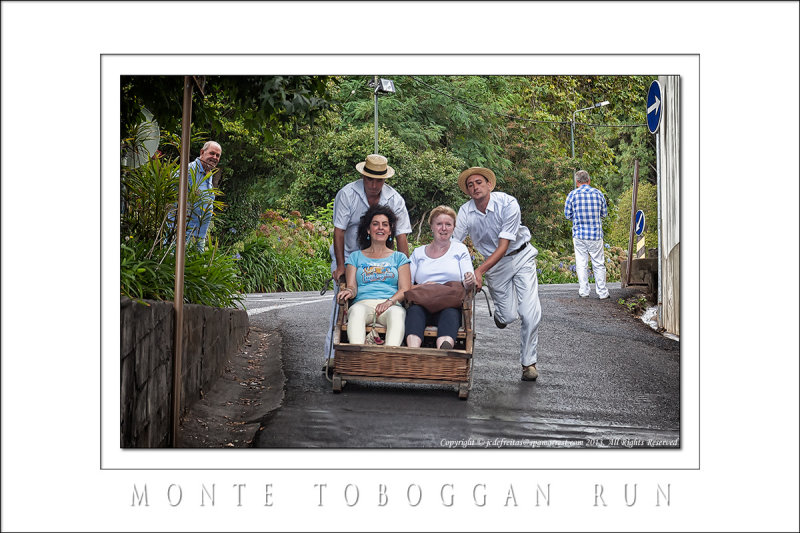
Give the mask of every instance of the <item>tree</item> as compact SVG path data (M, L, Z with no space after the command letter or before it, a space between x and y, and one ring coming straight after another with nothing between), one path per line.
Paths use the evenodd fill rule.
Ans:
M365 125L359 128L349 127L340 131L332 130L318 137L302 159L293 167L297 177L288 194L281 202L281 207L309 213L324 207L333 199L340 188L350 182L360 178L354 166L374 150L374 134L372 125ZM387 182L404 196L412 224L418 224L430 209L440 204L457 206L465 200L456 184L456 177L465 164L448 151L441 149L429 149L419 152L412 149L388 131L380 131L379 136L380 150L397 173Z
M500 96L508 91L504 77L496 76L399 76L394 79L397 94L379 97L379 129L388 129L411 150L444 149L471 166L487 166L500 173L510 167L503 148L504 120L499 114L504 108ZM369 77L343 78L340 93L344 95L341 112L343 126L360 127L374 118L374 102L371 91L367 95Z
M204 76L205 85L202 94L196 85L193 91L192 116L193 123L214 135L221 129L219 118L207 104L203 94L225 100L237 109L245 127L269 132L274 126L301 118L309 120L328 106L328 76ZM178 131L182 117L183 86L184 76L121 76L121 137L125 137L125 129L143 120L142 107L149 109L162 128L171 131Z

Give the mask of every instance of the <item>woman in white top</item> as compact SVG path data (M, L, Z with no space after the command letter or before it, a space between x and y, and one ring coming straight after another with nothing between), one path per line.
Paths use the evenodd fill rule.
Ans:
M427 245L418 247L413 251L411 258L411 279L413 284L436 283L445 283L449 281L460 281L469 290L475 283L474 271L469 251L463 243L450 240L455 228L456 214L452 208L445 206L438 206L432 210L428 220L433 234L433 241ZM438 332L436 343L437 348L446 349L453 348L457 332L461 322L461 308L446 308L437 313L430 313L422 306L412 303L406 311L406 343L408 347L420 347L426 325L436 325Z

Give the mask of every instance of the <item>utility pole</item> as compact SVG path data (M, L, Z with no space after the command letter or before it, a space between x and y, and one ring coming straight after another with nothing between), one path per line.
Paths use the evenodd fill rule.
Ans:
M374 153L378 155L378 89L377 91L378 84L378 76L376 75L373 80L374 88L375 86L374 95L374 139L375 137L374 146Z
M172 447L176 447L180 417L182 378L183 312L183 298L186 236L186 208L188 192L188 169L191 133L191 120L193 81L192 76L184 76L183 109L179 180L179 189L177 213L174 303L174 342L172 412Z

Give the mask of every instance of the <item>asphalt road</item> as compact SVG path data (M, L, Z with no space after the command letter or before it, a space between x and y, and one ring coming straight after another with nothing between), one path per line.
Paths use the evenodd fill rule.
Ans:
M483 294L476 296L477 334L474 351L473 384L468 400L459 400L455 387L428 385L348 382L341 393L335 394L321 369L324 340L332 301L330 292L321 297L318 292L257 294L247 296L246 304L252 325L266 331L279 329L283 338L281 358L285 384L283 402L264 419L252 446L259 448L440 448L454 445L473 447L529 447L534 440L542 447L649 447L648 442L658 442L659 447L680 447L680 342L659 335L616 301L636 293L632 288L622 289L611 283L611 299L578 298L577 285L540 285L543 316L539 331L538 381L520 381L519 320L503 330L496 329Z

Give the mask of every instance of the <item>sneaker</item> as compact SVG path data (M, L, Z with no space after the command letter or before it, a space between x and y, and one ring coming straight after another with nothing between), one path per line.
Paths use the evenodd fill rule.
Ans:
M579 297L582 298L588 298L589 295L587 295L579 294Z
M440 349L449 350L453 348L453 343L452 345L449 341L445 341L440 345Z
M522 380L525 381L535 381L538 377L538 372L534 364L532 365L523 367Z
M610 294L607 294L603 296L599 296L599 299L608 299L610 296Z
M494 321L496 325L499 329L503 329L506 328L507 325L503 323L499 322L495 314L494 319Z

